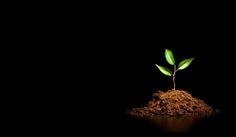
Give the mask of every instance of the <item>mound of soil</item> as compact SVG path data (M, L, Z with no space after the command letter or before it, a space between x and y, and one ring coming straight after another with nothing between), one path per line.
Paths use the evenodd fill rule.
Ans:
M129 114L140 117L148 117L158 115L178 116L209 116L213 114L214 113L213 108L209 106L202 100L195 98L192 97L192 95L182 90L169 90L166 92L159 91L153 94L153 98L151 101L150 100L146 106L137 108L134 108L129 111Z

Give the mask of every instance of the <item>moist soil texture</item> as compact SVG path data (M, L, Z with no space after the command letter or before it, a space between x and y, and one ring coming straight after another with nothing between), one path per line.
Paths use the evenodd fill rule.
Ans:
M142 107L134 108L128 111L129 114L133 116L142 117L152 117L157 115L172 116L210 116L215 113L214 112L213 108L209 106L202 100L192 97L192 95L187 92L183 90L177 90L171 89L173 90L169 90L166 92L159 91L153 94L153 96L152 100L147 103L148 104Z

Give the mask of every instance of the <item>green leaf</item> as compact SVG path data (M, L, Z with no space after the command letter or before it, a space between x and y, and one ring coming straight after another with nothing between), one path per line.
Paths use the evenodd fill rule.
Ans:
M156 64L156 65L160 71L164 74L168 76L171 76L172 74L172 73L168 68L160 66Z
M171 51L167 49L165 51L165 57L168 63L172 65L175 65L175 60L173 55Z
M179 63L177 71L178 70L182 70L186 68L190 65L194 58L188 58L190 59L186 59Z

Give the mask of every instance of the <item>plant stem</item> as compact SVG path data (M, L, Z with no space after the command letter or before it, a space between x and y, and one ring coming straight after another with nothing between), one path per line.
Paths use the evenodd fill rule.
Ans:
M176 85L175 84L175 79L176 69L176 65L174 65L174 70L172 79L173 81L173 89L175 90Z

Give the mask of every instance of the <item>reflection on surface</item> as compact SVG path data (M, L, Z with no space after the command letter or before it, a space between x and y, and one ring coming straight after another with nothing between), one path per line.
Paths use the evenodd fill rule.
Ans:
M150 118L149 121L156 126L162 130L162 131L167 132L184 132L191 131L191 128L201 120L205 118L204 117L194 116L175 117L163 116L157 116Z

